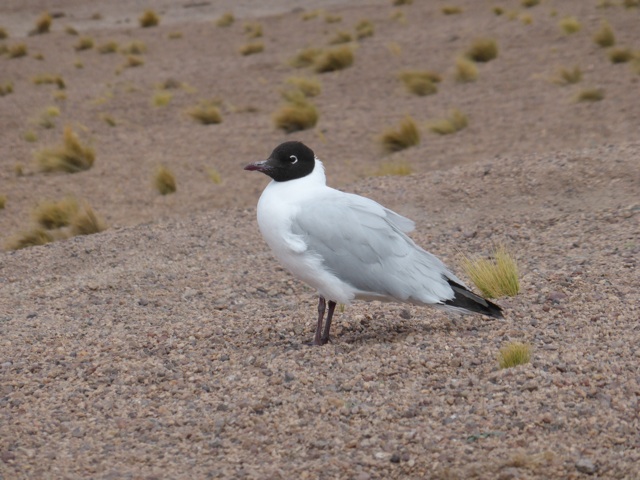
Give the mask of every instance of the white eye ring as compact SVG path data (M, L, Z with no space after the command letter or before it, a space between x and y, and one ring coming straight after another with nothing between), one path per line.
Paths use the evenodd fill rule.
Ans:
M293 161L290 163L294 164L297 163L298 159L295 155L291 155L289 158Z

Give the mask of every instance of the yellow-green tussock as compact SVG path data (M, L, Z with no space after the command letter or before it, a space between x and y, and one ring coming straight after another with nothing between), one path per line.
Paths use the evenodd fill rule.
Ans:
M409 175L413 173L411 166L406 162L391 162L382 164L374 173L373 176L405 176Z
M263 42L251 42L239 47L239 51L241 55L246 56L263 52L265 47Z
M408 116L403 119L397 127L393 127L388 129L383 132L379 139L381 145L384 151L390 153L406 149L419 144L420 142L420 133L417 125L413 118Z
M497 43L494 39L488 38L477 38L466 51L466 56L470 59L476 62L487 62L494 59L498 56L498 48Z
M455 68L454 77L457 82L462 83L467 83L472 82L476 80L478 76L478 68L475 62L465 57L461 56L456 58L455 63Z
M62 77L58 75L46 74L40 74L32 78L33 83L37 85L48 84L54 84L60 89L65 89L66 85Z
M156 189L160 194L165 195L170 194L176 192L177 188L176 181L174 174L167 168L161 165L156 171L154 178L154 185Z
M222 183L222 177L219 171L214 167L206 167L206 172L207 176L213 183L217 185Z
M453 134L465 128L468 124L468 120L465 114L454 108L450 113L448 117L431 122L428 127L431 132L443 135Z
M276 127L288 133L309 129L314 127L317 123L319 116L316 106L310 102L301 94L297 97L289 100L294 100L281 106L273 115L272 119Z
M600 88L587 88L582 90L575 95L574 100L578 102L592 102L599 101L604 99L605 93L604 89Z
M6 201L7 199L6 195L0 195L0 210L4 209L6 205Z
M575 84L580 82L582 78L582 72L579 66L575 66L571 68L563 67L559 69L557 74L553 81L558 84L562 85L566 85Z
M286 83L292 86L296 89L301 92L307 97L315 97L321 93L321 85L320 81L312 78L300 77L290 77L286 79Z
M54 239L51 233L41 228L34 228L24 232L22 232L9 241L5 247L9 250L16 250L34 246L44 245L53 241Z
M263 29L261 24L257 22L251 22L244 25L244 29L245 33L248 38L259 38L263 36Z
M605 21L594 35L593 39L595 43L601 47L606 48L614 46L616 42L615 35L611 26L609 23Z
M482 293L486 298L495 298L505 296L514 296L518 294L519 290L519 280L517 264L515 259L504 246L500 246L495 249L492 259L464 257L462 261L463 268L474 284Z
M203 101L198 105L187 110L187 114L196 121L204 125L218 124L222 122L222 115L216 103L218 102L208 101Z
M319 73L331 72L347 68L353 64L354 60L354 56L352 48L348 46L341 46L329 49L325 51L316 58L314 62L314 70Z
M90 37L81 37L78 41L74 46L75 51L82 51L92 49L94 46L94 40Z
M160 17L155 11L151 10L146 10L139 18L139 23L141 27L145 28L154 27L160 24Z
M232 12L227 12L222 15L216 20L216 25L219 27L228 27L232 25L235 21L235 18Z
M437 88L436 83L440 82L442 78L438 73L427 70L408 70L400 72L399 77L408 91L416 95L423 96L434 94L437 92Z
M70 224L71 230L71 234L75 236L82 235L90 235L106 230L106 225L102 219L96 214L90 206L85 204L72 218Z
M9 35L5 28L1 27L0 28L0 40L8 39Z
M127 55L140 55L146 53L147 49L146 45L143 41L135 40L125 46L121 49L121 53Z
M358 39L362 39L370 37L374 35L375 30L374 26L372 22L368 20L360 20L356 26L356 36Z
M532 347L527 344L519 342L510 342L501 348L498 357L499 365L501 369L510 368L529 363L531 358Z
M58 201L44 201L39 203L32 212L32 216L35 222L42 228L49 230L65 227L69 225L78 212L79 208L77 200L71 196Z
M41 170L46 172L61 171L70 173L74 173L86 170L92 167L95 160L95 153L92 148L82 144L77 136L70 127L66 126L64 130L63 137L63 142L60 146L45 148L36 153L36 160Z
M452 15L461 14L462 12L462 8L455 6L444 6L442 7L441 8L441 12L445 15Z
M324 50L312 47L308 47L304 49L299 51L289 62L290 65L295 68L303 68L311 65L315 62L316 58L322 54L323 51Z
M172 93L165 90L161 90L155 92L152 99L152 105L156 107L163 107L168 105L171 101L173 97Z
M342 20L342 16L328 13L326 13L324 19L326 23L334 23L341 22Z
M522 0L521 3L523 7L529 8L533 7L539 4L540 2L540 0Z
M3 84L0 84L0 97L13 93L14 90L13 83L9 81Z
M630 48L624 47L614 48L610 50L608 55L611 62L615 64L624 63L628 62L634 58L634 53Z
M117 52L119 47L117 42L115 41L108 41L97 48L98 52L102 54L108 54L115 53Z
M566 17L560 20L559 25L560 29L566 34L572 34L577 32L581 30L582 26L580 22L574 17Z
M51 25L53 20L51 15L47 12L43 12L36 21L35 25L35 29L32 33L38 34L42 34L49 33Z
M328 43L332 45L342 44L351 42L353 39L352 35L348 32L342 31L337 31L330 39Z
M27 55L28 51L26 44L22 43L14 44L8 47L8 55L11 59L23 57Z

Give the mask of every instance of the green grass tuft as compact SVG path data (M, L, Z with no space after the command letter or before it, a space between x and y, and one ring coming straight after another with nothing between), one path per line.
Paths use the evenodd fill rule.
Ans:
M203 101L198 105L187 110L187 114L196 121L204 125L218 124L222 122L222 116L216 102L208 101Z
M16 250L36 246L44 245L53 241L54 239L50 233L41 228L34 228L28 231L23 232L8 242L6 246L7 250Z
M63 135L63 141L62 145L43 149L36 153L36 159L41 170L46 172L59 171L74 173L86 170L92 167L95 159L95 153L92 148L82 145L77 136L70 127L65 127Z
M161 90L155 92L152 98L152 105L156 107L164 107L168 105L171 101L173 97L172 93L165 90Z
M79 208L77 200L71 196L58 201L46 201L39 203L32 213L34 221L41 227L48 230L56 229L69 226L78 212Z
M574 17L566 17L560 20L559 25L560 29L566 34L572 34L577 32L581 30L582 26L580 22Z
M177 187L175 177L173 173L170 170L163 166L162 166L157 169L154 178L154 185L156 189L160 194L165 195L176 192Z
M356 26L356 35L357 39L362 39L370 37L374 35L375 29L373 23L368 20L361 20Z
M454 77L457 82L462 83L467 83L472 82L476 80L478 76L478 68L475 62L465 57L461 56L456 58L455 64L455 70Z
M297 90L303 93L305 97L315 97L321 93L321 84L318 80L309 78L301 77L289 77L286 81L286 83L292 86Z
M579 91L574 98L575 101L580 102L586 102L584 101L591 102L600 101L604 99L605 93L604 89L600 88L589 88Z
M27 55L28 51L26 44L22 43L17 43L19 44L15 44L8 47L8 55L11 59L23 57Z
M35 25L35 29L33 31L34 34L42 34L49 33L50 29L53 19L51 15L47 12L43 12L40 16L36 21Z
M468 124L468 120L465 114L456 109L454 109L447 118L438 120L429 124L429 130L440 135L446 135L455 133L465 128Z
M609 58L611 62L615 64L624 63L628 62L634 58L634 54L630 48L624 47L614 48L609 51Z
M239 52L244 56L246 56L263 52L265 47L263 42L251 42L240 47Z
M527 344L519 342L511 342L501 348L498 357L499 365L501 369L510 368L529 363L531 357L532 347Z
M286 99L290 101L279 108L273 115L273 121L276 127L288 133L305 130L315 127L319 117L319 113L315 105L307 100L301 91L296 95L292 94Z
M453 6L444 6L442 7L441 8L441 12L445 15L450 15L461 14L463 10L459 7Z
M407 70L409 71L404 71L399 74L399 78L404 84L407 90L412 93L419 96L424 96L437 93L437 88L436 83L440 82L442 78L438 73L426 70L422 71L414 70Z
M158 26L160 22L160 18L156 12L152 10L146 10L139 18L139 23L141 27L146 28Z
M498 47L495 40L488 38L480 38L475 40L473 44L466 50L466 56L470 59L476 62L487 62L494 59L498 56Z
M90 37L81 37L78 41L74 46L75 51L82 51L92 49L94 46L94 40Z
M234 15L230 12L226 12L220 17L216 20L216 25L219 27L228 27L232 25L235 21L235 19Z
M319 73L332 72L347 68L353 64L354 60L354 56L352 48L348 46L340 46L325 51L317 57L314 62L314 70Z
M517 263L513 257L504 246L499 246L495 249L492 260L477 258L472 259L464 256L462 263L463 268L475 285L482 293L486 298L495 298L503 296L514 296L518 294L519 290L519 284Z
M383 150L389 153L395 152L406 149L419 144L420 142L420 133L416 123L412 117L408 116L400 122L399 126L385 130L379 139Z
M564 85L575 84L580 82L582 78L582 72L579 66L575 66L572 68L567 68L563 67L558 70L557 76L553 80L556 84Z
M290 65L295 68L303 68L312 65L316 60L323 52L323 50L317 48L309 47L299 51L289 62Z
M601 47L606 48L614 46L616 42L615 35L612 28L609 23L605 21L601 26L599 30L595 33L593 39L595 43Z

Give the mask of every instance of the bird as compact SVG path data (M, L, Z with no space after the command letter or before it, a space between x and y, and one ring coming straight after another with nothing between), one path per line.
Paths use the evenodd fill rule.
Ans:
M257 206L257 220L262 236L282 265L295 277L318 291L318 319L312 345L324 345L329 342L332 318L337 304L349 305L354 300L397 302L423 306L429 306L461 313L477 313L496 318L503 318L501 307L474 293L435 256L418 246L407 234L415 228L415 223L369 198L331 188L327 184L323 163L306 144L298 141L289 141L279 144L267 159L245 165L244 170L262 172L272 179L261 194Z

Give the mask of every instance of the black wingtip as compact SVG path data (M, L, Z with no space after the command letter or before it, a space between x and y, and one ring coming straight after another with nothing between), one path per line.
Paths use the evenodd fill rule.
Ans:
M455 295L453 299L444 301L444 305L457 308L471 312L478 313L494 318L500 319L503 318L502 308L496 304L475 294L463 286L452 280L446 279L453 290Z

